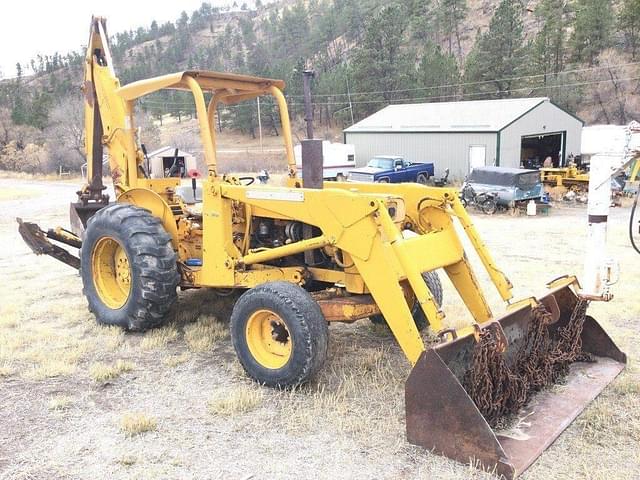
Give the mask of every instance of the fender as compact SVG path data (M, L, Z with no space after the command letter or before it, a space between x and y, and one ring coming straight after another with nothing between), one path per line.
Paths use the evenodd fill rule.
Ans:
M160 195L153 191L145 188L134 188L124 192L118 196L117 202L128 203L149 210L151 214L160 219L167 233L171 236L172 246L177 250L178 240L178 231L175 218L171 209L164 199Z

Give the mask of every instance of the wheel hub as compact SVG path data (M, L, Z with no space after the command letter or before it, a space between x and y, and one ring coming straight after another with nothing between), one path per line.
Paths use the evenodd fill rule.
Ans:
M276 313L265 309L254 312L247 321L246 334L246 338L248 347L254 359L264 367L274 369L282 368L289 361L292 351L292 340L287 326L283 319Z
M111 237L102 237L95 245L92 255L92 269L94 284L97 293L103 303L108 307L112 309L117 309L122 307L126 302L130 294L131 286L131 270L129 260L125 250L117 240Z

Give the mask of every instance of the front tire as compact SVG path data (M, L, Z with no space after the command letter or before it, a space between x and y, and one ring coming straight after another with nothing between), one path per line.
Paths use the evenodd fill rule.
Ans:
M417 177L416 182L423 185L427 185L428 184L429 176L427 173L420 173Z
M94 313L99 323L119 326L129 330L140 331L159 326L177 298L176 290L180 277L177 270L176 256L171 244L171 239L162 225L161 221L147 210L128 204L113 204L100 210L90 218L80 252L83 292L87 299L90 311Z
M256 381L267 386L282 388L296 386L307 382L322 366L326 360L328 344L328 326L320 308L308 292L299 286L288 282L279 281L266 283L249 290L242 295L234 307L231 317L231 336L237 356L247 374Z

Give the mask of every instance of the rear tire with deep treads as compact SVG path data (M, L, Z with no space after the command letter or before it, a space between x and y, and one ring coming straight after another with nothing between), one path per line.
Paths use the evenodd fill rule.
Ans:
M282 388L296 386L307 382L323 365L327 357L328 339L328 330L327 323L318 304L314 301L310 294L300 286L285 281L277 281L263 284L249 290L241 296L234 307L231 318L231 336L238 359L249 376L258 382L267 386Z
M171 307L177 299L177 288L180 278L177 268L176 255L171 244L171 239L159 219L145 209L129 204L114 204L100 210L89 220L80 252L83 290L91 310L99 323L119 326L128 330L141 331L161 325Z

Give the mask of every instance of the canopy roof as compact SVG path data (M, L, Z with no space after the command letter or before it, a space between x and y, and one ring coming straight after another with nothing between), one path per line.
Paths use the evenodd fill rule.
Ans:
M185 77L192 77L197 81L203 91L215 92L221 90L227 90L232 96L245 95L258 95L267 90L271 85L283 90L286 83L282 80L264 78L235 74L210 71L190 70L137 81L121 87L116 92L125 100L130 101L162 89L170 89L191 91Z
M539 179L539 172L536 170L501 167L487 166L485 167L477 167L473 169L468 178L468 181L475 183L509 186L521 184L519 180L522 175L533 174L537 177L536 183Z

